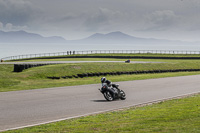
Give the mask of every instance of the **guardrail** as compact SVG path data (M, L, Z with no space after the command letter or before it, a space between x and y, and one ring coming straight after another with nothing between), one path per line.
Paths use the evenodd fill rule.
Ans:
M92 54L101 54L99 53L106 54L113 54L117 53L122 54L122 53L129 54L200 54L200 51L183 51L167 50L90 50L86 51L68 51L64 52L48 53L31 54L21 55L11 56L2 58L1 61L10 60L14 60L30 58L47 57L54 56L58 56L71 55L75 55L79 54L77 55Z

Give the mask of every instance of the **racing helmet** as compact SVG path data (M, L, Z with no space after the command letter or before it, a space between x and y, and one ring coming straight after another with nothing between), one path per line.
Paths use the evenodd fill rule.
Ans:
M102 76L101 81L103 84L106 80L106 78L104 77L103 78Z

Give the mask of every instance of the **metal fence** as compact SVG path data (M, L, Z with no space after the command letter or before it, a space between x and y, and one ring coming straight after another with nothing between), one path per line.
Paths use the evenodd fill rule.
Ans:
M52 56L56 56L73 55L78 55L95 54L200 54L200 51L183 51L167 50L89 50L87 51L68 51L64 52L48 53L31 54L21 55L11 56L2 58L1 60L5 61L6 60L14 60L30 58L48 57Z

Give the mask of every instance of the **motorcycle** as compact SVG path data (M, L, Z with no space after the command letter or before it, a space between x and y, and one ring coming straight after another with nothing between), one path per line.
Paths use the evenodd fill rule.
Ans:
M107 84L103 84L101 88L100 90L99 88L100 91L104 96L107 101L112 101L118 99L124 100L126 99L126 95L124 91L120 89L119 90L119 85L117 84L113 84L109 87Z

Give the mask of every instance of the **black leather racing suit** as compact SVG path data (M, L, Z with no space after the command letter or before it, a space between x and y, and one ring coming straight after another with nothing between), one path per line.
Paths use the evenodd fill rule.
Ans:
M118 90L119 90L115 84L112 84L112 82L108 80L107 80L103 83L102 84L103 87L103 84L107 84L109 90L113 92L114 95L118 95Z

